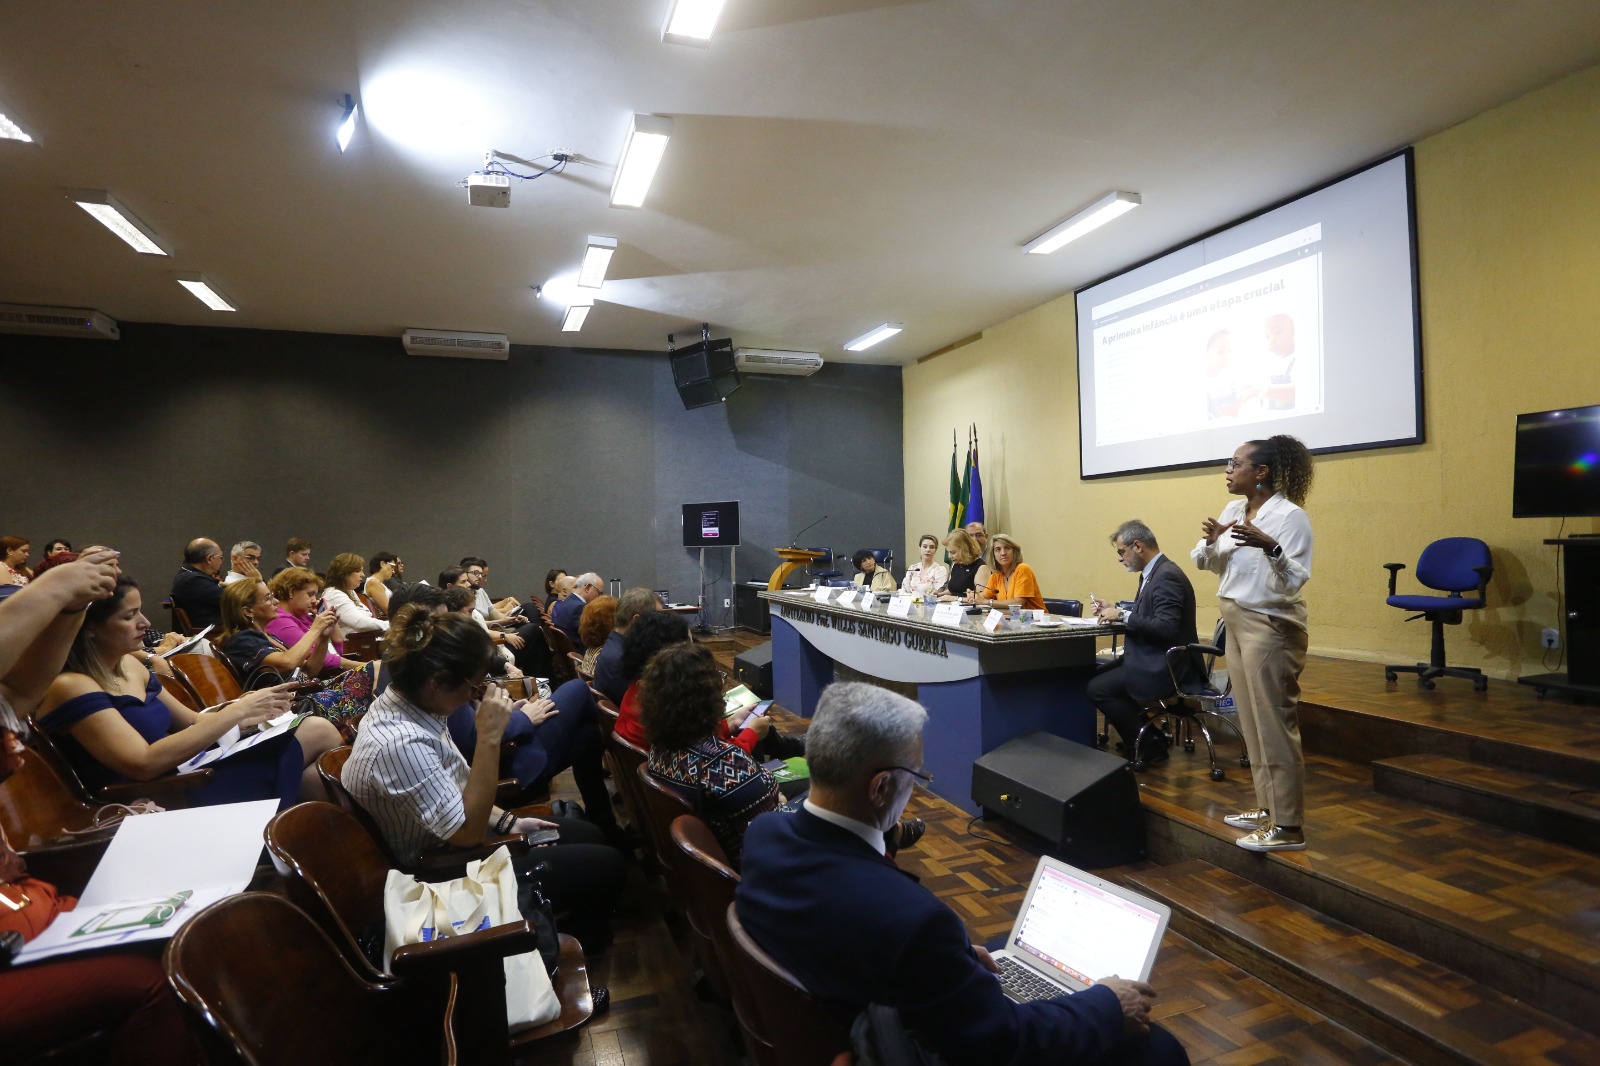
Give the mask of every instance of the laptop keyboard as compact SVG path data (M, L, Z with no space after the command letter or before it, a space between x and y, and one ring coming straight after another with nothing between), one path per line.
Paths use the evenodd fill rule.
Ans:
M1030 968L1005 955L995 958L1000 968L999 978L1003 991L1016 1002L1031 1002L1069 994L1071 990L1046 979Z

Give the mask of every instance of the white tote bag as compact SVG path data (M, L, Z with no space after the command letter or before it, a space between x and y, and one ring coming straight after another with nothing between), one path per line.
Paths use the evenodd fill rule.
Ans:
M445 883L426 883L392 868L387 875L384 904L385 924L384 965L387 970L398 946L468 933L523 920L517 905L516 878L508 849L503 845L486 859L466 864L465 876ZM558 1017L562 1008L537 950L504 959L509 1030L513 1031L542 1025Z

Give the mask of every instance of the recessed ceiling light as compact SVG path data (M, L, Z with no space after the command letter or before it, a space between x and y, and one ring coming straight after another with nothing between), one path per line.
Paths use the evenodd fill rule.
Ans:
M565 315L561 331L568 332L580 331L593 305L589 302L575 303L569 306Z
M579 288L601 289L610 261L618 245L618 240L614 237L590 235L587 239L585 252L576 283Z
M1138 193L1115 191L1107 194L1095 202L1024 245L1024 252L1031 254L1048 254L1101 226L1139 205L1142 200Z
M642 206L673 131L673 120L659 116L635 114L632 118L611 194L611 206L632 207Z
M899 323L888 322L876 327L865 334L848 343L843 347L848 351L862 351L903 331L903 324Z
M34 139L6 114L0 112L0 139L10 139L25 143L32 143Z
M343 112L340 122L336 130L336 142L341 152L345 151L353 135L360 110L359 105L355 102L350 94L345 94Z
M213 311L233 312L237 309L215 289L213 284L200 273L182 272L174 275L177 282Z
M704 46L714 33L716 23L726 0L673 0L663 31L663 41Z
M71 190L67 195L89 214L140 253L165 256L171 254L158 237L146 226L104 190Z

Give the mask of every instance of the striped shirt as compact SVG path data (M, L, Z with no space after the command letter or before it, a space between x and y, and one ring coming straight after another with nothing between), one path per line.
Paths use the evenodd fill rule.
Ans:
M469 776L469 766L450 737L445 720L419 709L390 686L379 696L360 724L359 732L342 775L343 785L376 822L392 854L403 863L412 864L423 850L443 843L465 824L464 790Z

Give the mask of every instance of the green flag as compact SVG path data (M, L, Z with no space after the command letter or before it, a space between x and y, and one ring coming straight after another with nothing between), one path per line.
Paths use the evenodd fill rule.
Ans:
M965 495L962 489L962 484L957 472L957 446L954 430L952 436L952 456L950 470L949 503L949 524L946 532L952 531L956 528L965 499Z

